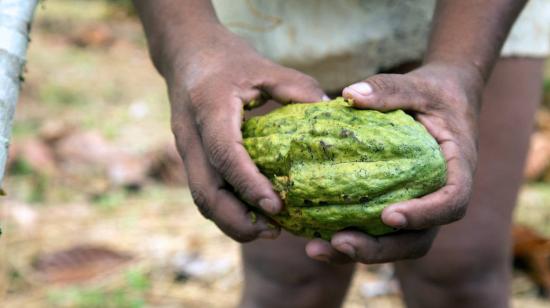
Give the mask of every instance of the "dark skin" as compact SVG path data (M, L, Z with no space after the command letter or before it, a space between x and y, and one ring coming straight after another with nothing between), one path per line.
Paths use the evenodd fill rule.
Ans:
M294 70L277 65L262 57L239 38L220 25L210 2L202 0L164 0L156 1L134 0L148 37L153 61L167 83L171 101L172 127L180 153L185 163L194 200L202 214L215 222L222 231L237 241L245 242L260 238L276 238L280 231L266 216L258 214L256 219L251 219L248 204L269 213L281 211L282 203L268 181L255 166L244 149L240 132L243 106L249 101L270 99L281 103L320 101L325 94L312 78ZM364 81L370 86L371 93L358 93L352 85L343 91L343 96L354 99L354 107L387 110L401 108L416 113L418 119L440 143L448 164L448 181L445 187L428 196L392 205L383 211L382 218L385 224L404 230L397 234L375 238L356 232L339 232L330 243L313 239L306 247L308 255L319 260L334 262L356 261L366 263L386 262L422 256L429 250L438 226L458 220L464 215L471 192L473 174L477 158L477 122L480 106L479 97L505 36L525 2L508 0L468 1L439 0L428 50L423 66L405 75L376 75Z
M517 194L523 178L523 165L534 123L534 115L541 97L543 59L534 58L501 58L482 93L483 107L480 114L479 139L479 159L474 180L474 187L466 216L459 221L440 227L428 254L421 258L395 262L396 272L402 287L403 297L407 306L423 308L434 307L462 308L469 307L508 307L511 255L510 227ZM340 307L354 269L353 263L339 265L311 260L304 252L307 240L284 232L275 240L259 240L242 245L245 281L241 307ZM277 107L273 104L255 112L266 112L271 108ZM406 73L401 66L391 71Z
M534 126L534 116L541 98L543 58L500 58L482 95L483 105L480 115L478 165L474 178L474 187L466 216L459 221L441 227L429 253L424 258L395 262L397 275L398 275L407 307L415 308L436 307L507 307L509 298L509 283L511 279L511 237L512 215L518 191L523 181L523 164L525 160L530 136Z
M421 67L406 74L384 74L372 76L364 81L371 87L371 92L366 95L353 90L353 85L343 90L343 96L354 100L354 107L383 110L404 109L414 112L418 121L422 123L440 144L447 161L448 177L446 186L436 192L420 198L392 205L383 211L382 220L388 225L409 231L394 235L373 238L357 232L341 232L332 238L330 245L319 240L313 240L305 247L308 255L317 259L338 262L356 261L364 263L378 263L420 257L427 253L437 232L435 227L457 221L464 216L471 193L473 175L477 160L477 141L481 91L490 73L499 50L512 22L524 4L522 1L438 1L434 16L432 32L425 60Z

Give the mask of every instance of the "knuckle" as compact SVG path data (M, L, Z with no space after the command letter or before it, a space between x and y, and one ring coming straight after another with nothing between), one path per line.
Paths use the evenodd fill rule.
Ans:
M450 215L451 222L453 221L457 221L461 219L466 215L468 203L469 203L470 196L470 192L468 191L463 191L460 189L455 190L457 191L451 192L455 194L455 199L456 197L454 204L451 208L452 208Z
M466 214L466 209L467 209L466 205L465 205L458 204L453 207L451 212L450 215L450 222L458 221L459 220L463 218Z
M204 132L208 127L209 119L208 120L209 115L208 112L203 111L199 108L194 114L194 122L198 131L200 132Z
M460 106L466 106L468 105L470 100L467 94L463 91L456 91L453 96L454 96L454 102Z
M186 163L187 160L189 155L188 154L187 146L184 145L186 144L180 143L176 143L176 149L178 154L183 162Z
M212 219L214 213L213 209L209 204L208 200L204 191L200 189L196 188L192 188L191 190L191 194L192 198L200 213L207 219Z
M415 77L411 77L414 93L418 94L414 98L415 104L415 108L419 111L423 113L427 113L434 110L442 110L446 106L450 96L447 90L445 90L445 86L440 83L443 81Z
M385 246L381 244L376 244L378 245L374 245L373 249L368 253L367 257L367 261L370 260L374 261L378 263L385 262L393 258L387 254L386 248Z
M239 233L231 238L240 243L247 243L252 241L256 239L256 233Z
M245 176L235 176L231 171L228 177L231 181L232 185L238 193L240 197L247 202L251 204L256 203L256 196L255 189L258 187L252 183L251 179Z
M198 78L198 79L188 85L187 90L187 94L190 101L191 105L205 101L207 91L208 87L206 86L205 85L205 81L201 80L201 78Z
M391 95L397 93L398 89L396 84L394 80L395 77L389 74L379 74L367 79L367 82L376 90L382 91L387 94Z
M179 138L178 137L184 129L184 126L181 121L177 120L173 118L170 123L170 127L173 135L177 138Z
M170 121L170 125L171 131L177 142L181 142L185 143L188 141L188 137L190 132L188 127L185 122L178 119L174 118Z
M443 108L449 108L452 106L454 110L462 110L462 109L466 110L470 100L467 93L455 82L448 80L439 80L437 85L430 86L430 89L438 89L436 95L432 95L434 98L438 96L438 99L431 100L432 105L431 103L430 107L442 109Z
M191 142L191 137L187 134L180 132L182 131L173 132L173 133L175 141L176 149L182 160L185 162L188 155L188 149L192 147Z
M231 232L233 233L228 235L236 241L240 243L246 243L252 241L257 238L257 232L253 230L238 230L240 231Z
M210 123L212 120L212 110L216 110L216 107L212 105L217 101L213 100L208 96L211 91L207 88L199 85L193 86L188 90L189 101L186 109L195 125L199 131L203 130L206 123ZM190 125L188 122L183 125Z
M384 100L378 100L376 104L376 108L383 110L384 110L388 109L388 105L386 101Z
M227 176L228 174L232 174L231 170L233 170L234 165L234 161L230 152L227 145L222 142L215 140L207 144L207 150L209 154L212 165L219 171L223 174Z
M197 142L198 137L195 132L195 128L186 121L174 116L170 122L170 126L172 134L178 147L183 145L187 146Z
M318 81L312 77L307 75L301 75L302 81L303 84L308 87L313 88L320 88L320 85Z
M361 263L382 263L387 261L391 261L392 257L391 255L388 255L388 247L377 238L375 237L372 242L368 245L364 245L363 248L358 250L357 256Z

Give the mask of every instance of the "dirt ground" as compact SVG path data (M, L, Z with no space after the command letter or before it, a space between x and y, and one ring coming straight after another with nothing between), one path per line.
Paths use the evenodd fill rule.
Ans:
M47 0L37 10L25 77L13 131L14 145L20 144L21 153L44 163L36 164L14 163L5 184L8 195L0 200L2 227L0 270L4 272L0 283L3 307L231 307L237 304L242 283L238 244L228 239L210 222L202 218L195 209L188 190L181 181L146 178L119 184L111 175L112 161L119 151L130 158L147 157L146 162L158 156L152 149L165 149L173 147L169 124L168 104L164 84L150 63L140 25L119 6L100 1ZM344 307L403 307L389 266L360 266ZM524 186L516 220L534 227L542 234L550 236L550 187L544 182ZM52 144L52 129L55 136L82 133L109 149L100 161L89 160L79 161L74 155L95 155L94 149L86 150L86 144L68 143L68 154L59 146L54 154L42 148ZM513 307L547 307L550 303L537 296L537 289L525 274L515 270L513 284ZM49 170L44 167L53 161L57 164Z

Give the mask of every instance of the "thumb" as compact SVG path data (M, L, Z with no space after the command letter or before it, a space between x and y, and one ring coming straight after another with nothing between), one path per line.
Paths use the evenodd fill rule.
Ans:
M302 103L307 102L317 102L323 100L328 100L328 98L315 79L292 69L284 68L279 71L273 72L271 78L262 85L262 89L278 102L286 104L296 102Z
M419 108L424 100L420 91L416 91L414 86L407 76L398 74L379 74L371 77L365 80L351 85L345 88L342 94L344 98L352 100L354 107L361 109L375 109L381 111L388 111L398 109L421 111Z

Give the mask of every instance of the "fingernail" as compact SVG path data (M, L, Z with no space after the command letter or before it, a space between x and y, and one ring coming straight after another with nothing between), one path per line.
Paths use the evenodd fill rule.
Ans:
M273 239L277 238L278 234L279 234L278 230L265 230L261 232L260 232L258 236L259 238L266 239Z
M326 95L325 94L322 98L322 101L328 101L331 99Z
M267 213L274 214L277 212L275 203L273 200L265 198L265 199L260 200L259 204L260 208L267 212Z
M389 225L396 228L402 229L406 227L407 225L407 221L404 215L400 213L396 212L392 212L394 213L389 214L386 220L388 225Z
M367 96L372 93L372 88L368 83L364 82L360 82L351 85L344 90L350 90L362 96Z
M317 255L313 258L316 260L322 262L328 263L329 261L329 257L326 255L324 255L320 254L322 255Z
M337 249L341 252L346 254L347 255L352 258L355 258L356 254L354 247L347 243L343 243L338 245L337 244Z

